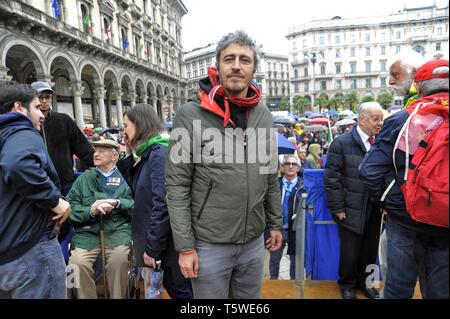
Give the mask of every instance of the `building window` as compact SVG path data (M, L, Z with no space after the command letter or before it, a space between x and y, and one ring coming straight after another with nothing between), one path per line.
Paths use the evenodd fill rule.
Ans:
M396 39L401 39L401 31L396 31Z
M381 61L380 64L380 71L385 72L386 70L386 61Z
M128 32L125 28L121 28L121 40L122 48L124 51L128 51L129 47L128 37L127 36Z
M326 81L321 81L321 90L327 90Z
M365 41L368 42L370 41L370 35L371 34L367 33L365 35Z
M322 46L324 43L324 36L320 36L319 41L319 42Z
M437 36L442 36L442 31L443 31L442 27L438 27L437 30Z
M351 43L355 43L356 39L356 35L355 34L351 34L350 37L350 41Z
M350 62L351 72L352 73L356 73L356 62L352 62L351 64Z
M382 88L383 86L383 88L387 86L386 83L386 78L382 77L384 78L380 78L380 83Z
M436 51L440 51L441 49L441 42L437 42L436 45Z
M304 76L307 77L308 75L308 69L306 66L304 69Z
M367 72L371 72L371 62L365 62L365 71Z
M336 74L341 74L341 64L337 64L335 65L336 67Z
M293 41L293 50L296 50L297 48L297 41Z
M140 38L137 36L135 36L134 39L134 51L136 56L138 57L142 56L140 54L141 49L140 42Z
M310 83L306 82L304 84L304 92L308 92L309 90L309 84Z
M303 47L305 48L307 45L307 39L303 39Z
M325 59L325 51L321 50L323 51L319 51L319 56L321 59Z
M200 75L204 75L205 73L205 69L203 68L201 69L200 70Z
M321 65L320 68L320 74L323 75L325 74L325 65Z
M351 82L351 89L356 89L357 87L357 80L356 79L352 79Z
M294 71L294 78L298 78L298 71L296 68Z
M80 6L81 10L82 20L83 31L87 33L91 33L92 31L92 26L91 15L89 7L83 3Z
M424 47L420 45L416 45L413 49L415 51L420 54L424 57L425 55L425 51Z
M356 55L356 48L350 48L350 57L355 57Z
M386 47L385 46L381 46L380 49L381 53L380 51L380 55L386 55Z
M369 47L367 47L365 48L366 56L370 56L371 55L370 50L371 52L371 48Z
M386 33L385 32L381 32L380 36L380 40L382 41L386 41Z
M335 89L337 90L341 90L342 88L342 80L336 80L335 85Z
M111 25L108 18L104 17L103 20L103 35L105 42L110 43L112 42L112 30Z
M62 1L60 0L56 0L52 1L53 14L54 18L60 21L64 21L63 14L64 10Z
M341 58L341 49L336 49L336 58Z
M395 49L396 53L400 53L401 49L401 46L396 46L396 51Z
M340 43L340 35L336 35L335 38L335 43L338 44Z
M371 79L366 79L365 82L365 87L368 88L372 88L372 83Z
M198 70L194 70L193 72L193 76L195 79L198 75Z
M187 73L187 78L191 78L191 73L189 70Z

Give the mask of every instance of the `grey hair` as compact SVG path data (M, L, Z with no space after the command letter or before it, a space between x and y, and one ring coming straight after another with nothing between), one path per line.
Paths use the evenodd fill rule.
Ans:
M219 71L220 58L221 52L231 44L234 43L244 46L249 47L253 51L254 55L254 72L256 72L258 66L259 60L259 54L258 56L259 51L255 43L249 36L246 31L241 30L237 30L239 31L231 32L222 37L218 43L216 49L216 66Z
M425 63L426 61L422 55L417 52L412 50L408 50L407 52L394 54L390 58L390 65L394 64L395 62L400 61L400 64L402 68L403 69L409 74L413 73L419 67Z
M296 156L292 154L288 154L290 155L285 155L283 159L283 165L286 165L287 159L290 158L294 158L297 164L300 165L300 159Z
M366 103L362 103L358 108L358 117L364 117L367 110L370 109L377 108L375 109L384 110L378 102L364 102Z
M434 92L445 91L449 91L449 77L448 79L449 71L449 66L442 66L434 69L432 74L444 74L448 76L445 78L437 78L418 82L416 84L419 88L419 97L430 95Z

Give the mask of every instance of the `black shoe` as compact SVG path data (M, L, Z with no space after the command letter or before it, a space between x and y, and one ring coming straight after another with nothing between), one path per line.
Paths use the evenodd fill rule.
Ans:
M380 299L380 297L378 291L374 288L369 288L364 285L365 286L357 286L356 289L363 293L367 298L372 299Z
M341 288L342 299L357 299L355 291L353 288Z

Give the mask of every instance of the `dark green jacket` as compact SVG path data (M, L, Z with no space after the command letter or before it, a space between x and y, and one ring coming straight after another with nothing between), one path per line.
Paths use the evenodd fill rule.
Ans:
M227 134L223 125L223 118L201 107L198 99L187 103L178 110L174 123L169 150L165 168L167 196L167 202L176 251L188 251L195 248L195 240L217 243L243 244L262 235L266 224L271 229L281 229L282 220L280 202L280 191L277 178L278 158L275 133L271 136L268 131L273 127L272 117L268 108L262 103L250 109L248 117L248 129L243 132L239 129L234 131L235 137ZM194 131L205 135L200 143L188 143L195 135ZM212 163L200 162L198 157L201 153L208 154L208 159L213 159ZM236 140L232 152L225 147L232 139ZM236 152L242 159L237 163L230 163L230 156L236 158ZM181 152L183 147L184 155L183 162L179 163L176 154ZM257 154L257 143L261 150L267 157L263 158ZM221 147L214 147L215 138L222 140ZM204 131L209 128L214 128L218 136L214 137L212 130ZM265 169L271 173L261 173L260 169ZM181 137L187 144L176 141ZM259 127L260 131L252 130ZM198 129L193 129L198 123ZM194 125L193 120L199 121ZM226 156L228 163L223 160Z
M75 231L71 242L72 246L90 250L100 243L99 236L100 228L99 217L93 218L89 215L91 206L96 200L112 198L120 200L120 205L118 209L114 209L110 214L104 217L104 222L106 246L111 247L115 247L121 245L131 245L131 223L132 211L134 204L130 189L123 178L121 176L121 185L115 194L111 197L106 193L99 191L99 187L97 181L99 174L93 167L77 178L70 191L67 198L71 205L72 211L70 219L74 226Z

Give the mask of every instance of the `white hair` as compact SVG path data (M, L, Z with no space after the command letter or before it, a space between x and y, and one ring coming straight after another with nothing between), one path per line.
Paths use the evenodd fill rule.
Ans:
M408 50L408 51L395 54L391 56L389 60L391 65L398 61L400 61L402 68L406 70L408 74L409 74L416 69L422 65L426 62L425 58L420 54L417 52L413 50Z
M360 105L358 108L358 115L359 117L363 117L368 109L378 109L382 111L384 110L378 102L366 102L361 104Z
M294 158L297 164L300 165L300 160L297 156L292 154L287 154L289 155L285 155L283 159L283 165L285 165L287 161L287 159L291 157Z

